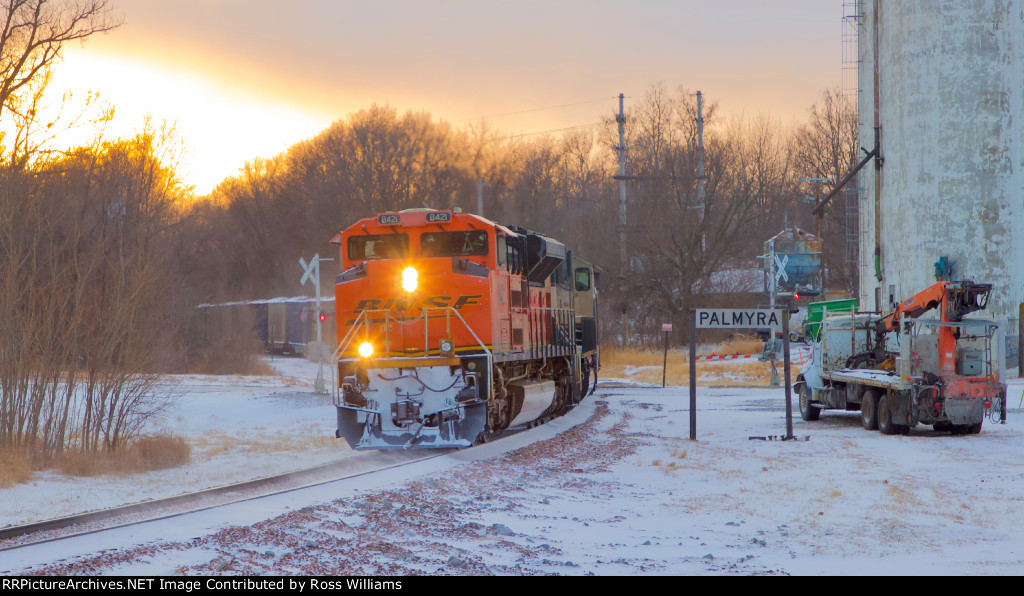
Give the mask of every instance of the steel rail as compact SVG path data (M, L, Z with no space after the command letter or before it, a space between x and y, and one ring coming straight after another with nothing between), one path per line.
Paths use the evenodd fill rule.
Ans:
M84 523L104 520L146 511L166 506L188 504L211 496L224 495L318 474L352 460L342 460L314 467L195 491L160 499L155 499L15 526L0 529L0 541L51 530L61 529ZM36 541L20 543L12 546L0 546L0 552L13 550L134 525L171 518L234 504L287 493L377 473L394 469L446 455L455 450L446 449L432 452L408 452L414 459L306 484L200 507L114 525Z

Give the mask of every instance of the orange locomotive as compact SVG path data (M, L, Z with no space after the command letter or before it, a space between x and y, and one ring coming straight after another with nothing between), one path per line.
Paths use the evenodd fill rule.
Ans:
M357 222L331 240L341 246L342 272L336 281L340 394L335 399L338 418L338 433L357 449L465 447L480 442L509 427L538 422L563 413L583 399L598 368L595 270L553 239L519 228L508 228L478 216L457 212L422 209L380 214Z

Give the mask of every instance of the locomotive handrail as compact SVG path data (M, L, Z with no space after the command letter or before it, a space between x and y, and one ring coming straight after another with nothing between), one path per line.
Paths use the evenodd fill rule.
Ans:
M370 324L369 316L378 313L383 313L385 326L385 341L384 352L390 355L390 323L410 324L422 321L424 325L424 356L429 355L429 314L443 312L445 319L445 331L447 337L451 337L451 314L455 315L476 342L477 346L482 349L487 359L488 372L493 366L493 353L482 341L476 333L457 310L450 306L444 308L423 309L422 315L408 320L393 319L389 310L362 310L353 322L351 327L337 347L332 356L336 364L340 359L341 354L349 348L356 336L359 329ZM334 387L335 399L338 397L338 384L331 371Z

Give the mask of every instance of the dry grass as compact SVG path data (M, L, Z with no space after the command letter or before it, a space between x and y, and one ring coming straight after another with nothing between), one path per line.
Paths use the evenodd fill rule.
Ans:
M601 349L601 377L629 379L637 382L660 384L662 380L664 357L663 351L611 347ZM732 361L698 361L696 365L697 383L704 386L769 386L772 369L770 363L749 359ZM689 361L676 350L669 354L665 373L666 385L685 386L689 384ZM801 366L799 362L791 362L791 375L794 380ZM759 340L735 340L740 345L753 346L752 341L760 346ZM780 362L775 366L781 382L783 376L783 367ZM718 354L742 353L721 350Z
M887 492L890 502L904 506L913 507L919 506L921 503L915 494L909 490L900 487L893 484L887 485Z
M192 439L192 446L199 457L210 458L232 452L251 453L274 453L336 447L338 446L337 439L331 435L315 435L299 436L278 431L260 434L258 438L247 438L220 432L208 432L203 436Z
M215 344L200 352L189 364L187 372L191 374L230 375L271 375L275 374L261 357L262 349L255 342L218 340Z
M30 457L21 451L0 450L0 488L4 488L29 481L33 476L33 470Z
M735 337L722 344L716 351L720 354L737 354L744 355L759 354L764 350L763 343L760 339L752 338Z
M138 438L126 447L110 453L94 453L82 451L67 452L58 457L53 466L56 470L71 476L84 476L88 477L109 474L124 475L181 466L191 461L191 449L186 441L180 437L160 436Z
M255 359L250 368L248 368L245 372L233 373L237 375L248 376L277 376L278 374L265 360L259 359Z

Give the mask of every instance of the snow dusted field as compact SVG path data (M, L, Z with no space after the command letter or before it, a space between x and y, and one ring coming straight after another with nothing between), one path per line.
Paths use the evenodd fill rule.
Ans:
M700 388L698 395L698 442L689 441L688 389L608 383L567 417L487 445L414 464L373 480L358 478L140 526L0 554L0 574L294 574L311 575L504 574L508 575L741 574L939 575L1024 574L1024 420L1018 407L1024 382L1011 379L1008 424L986 424L979 436L955 437L919 426L909 436L887 437L862 430L858 415L826 412L818 422L801 422L794 403L794 434L804 440L789 442L750 440L785 434L784 391L780 388ZM3 525L190 490L347 457L353 454L333 436L334 411L329 399L312 395L313 365L299 360L276 360L282 378L180 378L181 407L160 424L202 446L188 467L129 478L69 479L43 474L32 484L1 491Z

